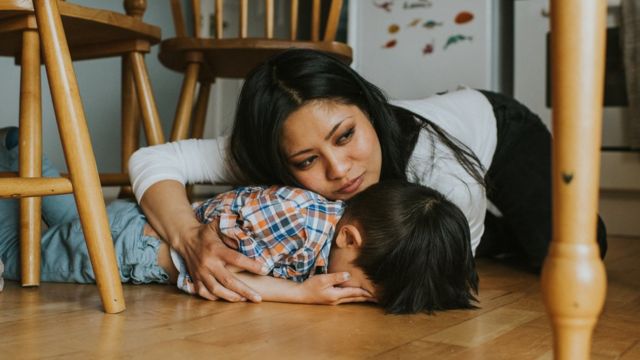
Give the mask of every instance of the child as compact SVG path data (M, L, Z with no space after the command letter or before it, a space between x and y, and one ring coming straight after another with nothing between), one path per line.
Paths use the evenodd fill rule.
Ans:
M388 312L397 313L429 312L454 308L473 308L471 290L477 293L477 276L470 247L468 224L459 209L436 191L417 185L393 182L375 185L350 200L346 209L343 202L331 202L312 192L290 187L246 187L222 194L197 206L196 212L200 221L211 224L227 245L266 264L272 277L240 274L242 280L260 292L264 300L321 303L322 277L315 274L348 272L353 276L341 285L364 289L356 298L366 299L373 295ZM114 201L107 209L122 282L139 283L165 283L178 281L181 288L189 290L188 276L175 253L179 272L173 267L168 246L156 237L136 204L124 201ZM72 196L67 195L43 197L43 217L49 228L42 235L42 281L87 283L95 281ZM5 278L18 280L18 205L16 200L0 200L0 258L5 264ZM17 147L8 149L0 142L0 171L15 171L17 167ZM43 172L44 176L60 176L45 158Z
M267 278L246 273L239 276L268 300L275 298L286 302L306 302L295 283L304 281L315 274L345 272L351 273L351 279L341 285L362 288L374 296L376 302L392 313L430 312L458 308L473 308L471 290L477 292L478 281L471 249L468 224L461 211L437 191L420 185L397 181L391 181L373 185L344 203L330 201L315 193L302 189L282 186L260 187L243 187L217 196L196 207L196 217L200 222L212 224L225 244L267 265L270 275L279 279ZM172 251L172 256L179 272L178 286L189 293L193 292L185 267L178 255Z

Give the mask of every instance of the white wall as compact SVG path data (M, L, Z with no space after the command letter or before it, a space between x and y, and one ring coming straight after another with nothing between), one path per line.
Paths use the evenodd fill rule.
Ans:
M117 172L120 167L120 62L120 58L105 59L76 62L74 65L86 116L99 169L104 172ZM154 91L165 134L169 134L182 80L182 75L164 68L157 59L158 46L154 46L151 53L146 56L146 62ZM0 128L11 125L17 126L19 113L19 91L20 69L14 63L13 58L0 58ZM43 106L43 121L44 153L61 169L66 170L62 150L59 139L45 71L42 66ZM144 18L145 22L158 26L162 29L162 38L174 37L174 32L170 9L169 1L148 1L148 6ZM121 0L100 1L96 0L73 0L76 4L124 12Z

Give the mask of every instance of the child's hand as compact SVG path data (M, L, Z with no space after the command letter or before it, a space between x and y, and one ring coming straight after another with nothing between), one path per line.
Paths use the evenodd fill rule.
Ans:
M314 275L300 285L304 302L314 304L338 305L343 303L375 301L372 295L367 291L361 288L351 287L338 287L338 285L350 279L350 273L343 272L339 273Z

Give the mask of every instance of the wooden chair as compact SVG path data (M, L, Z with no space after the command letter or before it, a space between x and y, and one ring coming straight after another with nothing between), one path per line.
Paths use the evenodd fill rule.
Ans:
M604 86L605 42L607 0L551 0L553 128L553 240L543 268L541 280L544 300L554 333L554 359L589 359L592 333L604 303L606 291L606 274L596 241L596 220L598 204L603 93Z
M121 172L113 174L100 174L101 182L103 186L129 185L127 170L129 156L139 147L140 114L142 116L147 142L152 145L165 142L146 66L144 60L144 54L149 52L152 45L160 42L160 28L142 22L142 17L146 8L147 0L125 0L124 5L127 15L105 10L94 9L72 4L59 3L63 24L68 31L68 41L73 60L80 60L122 56L122 133ZM0 56L13 56L19 65L21 54L21 32L35 29L35 22L30 1L10 0L0 0L0 18L4 24L0 29ZM123 193L129 193L128 188L124 188Z
M119 56L123 56L123 174L106 176L106 183L127 184L126 165L129 155L137 148L138 130L137 114L139 102L149 144L162 143L164 140L143 57L153 43L159 42L160 29L140 21L147 2L138 0L125 0L127 15L50 0L0 0L0 56L13 56L21 68L20 124L20 167L18 177L0 178L0 197L21 197L21 273L23 286L38 286L40 279L40 236L41 196L68 193L74 193L101 297L106 313L123 312L125 306L95 160L71 62L75 60ZM70 178L41 178L42 139L40 74L41 44L55 111Z
M171 141L183 139L188 137L201 138L203 134L210 88L216 78L243 78L250 70L270 56L290 48L306 48L325 52L333 55L350 64L352 58L352 49L346 44L335 41L339 18L343 3L343 0L331 0L325 28L321 37L321 0L313 0L312 13L311 40L298 40L298 22L299 4L298 0L290 0L290 22L289 37L285 39L274 38L274 0L265 0L264 37L248 37L248 0L239 0L239 29L237 38L223 38L224 4L223 0L215 0L215 35L211 38L201 38L200 33L200 1L192 0L194 32L192 36L188 36L179 0L171 0L172 11L176 33L176 37L162 41L159 56L161 63L171 69L185 73L185 76L171 134ZM192 125L193 100L198 80L200 86Z

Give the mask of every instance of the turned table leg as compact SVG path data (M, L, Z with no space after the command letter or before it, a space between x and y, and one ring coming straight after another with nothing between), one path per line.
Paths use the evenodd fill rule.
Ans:
M554 358L559 359L589 359L592 333L604 303L606 288L606 274L596 241L597 211L598 203L605 44L606 18L606 0L552 0L551 15L553 123L553 239L542 273L542 287L545 306L550 317L554 335Z

